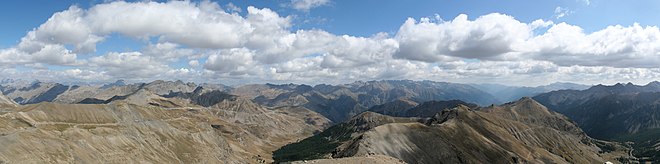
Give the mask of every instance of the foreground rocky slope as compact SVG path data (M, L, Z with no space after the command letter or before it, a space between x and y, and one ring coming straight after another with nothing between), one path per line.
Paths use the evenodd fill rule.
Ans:
M0 163L213 163L250 163L271 162L271 152L286 144L311 135L329 125L329 121L321 116L304 108L288 109L289 108L268 109L254 103L250 100L238 97L224 99L215 104L205 107L182 98L166 98L153 96L137 101L132 96L124 100L113 101L108 104L67 104L43 103L14 107L3 107L0 116ZM142 92L141 96L154 93ZM135 103L145 101L148 105ZM316 118L312 122L307 118Z
M300 164L304 163L319 164L405 164L402 160L387 156L381 155L369 155L371 156L359 157L348 157L344 158L328 159L321 159L306 161L296 161L290 163L292 164Z
M628 149L618 144L592 139L585 134L572 122L560 114L552 112L530 98L524 98L516 102L498 106L476 109L461 105L455 108L444 110L429 118L406 118L386 116L370 112L365 112L344 123L336 125L319 134L296 143L288 145L274 152L275 161L282 161L323 158L360 157L378 154L394 157L409 163L602 163L606 161L628 161L633 157L628 156Z

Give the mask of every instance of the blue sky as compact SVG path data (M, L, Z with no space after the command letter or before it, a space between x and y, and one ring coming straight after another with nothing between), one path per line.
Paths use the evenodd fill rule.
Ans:
M352 1L344 0L203 1L181 2L157 1L133 1L123 2L92 0L33 1L9 1L0 6L0 41L0 54L6 61L0 60L0 73L8 77L20 75L24 78L48 80L62 80L56 76L66 76L75 81L112 81L119 79L142 81L157 79L173 80L178 79L200 82L222 81L226 83L294 82L303 83L343 83L358 80L403 79L472 82L486 81L519 85L539 85L559 81L591 84L634 81L642 84L660 77L658 48L654 47L659 20L655 17L660 9L660 1L568 0L530 1L524 0L490 1L466 0L393 1L371 0ZM128 15L112 12L111 8L136 13L168 16L142 18L167 28L132 22L143 16L138 14ZM193 9L222 20L201 20L189 15ZM69 13L71 17L50 20L58 13ZM115 21L128 27L99 22L95 19ZM250 20L262 16L274 16L268 20ZM176 24L176 21L197 23L190 25ZM296 4L312 4L301 8ZM130 10L142 7L142 11ZM416 71L396 72L408 69ZM178 17L174 21L167 17ZM28 37L32 30L34 37Z

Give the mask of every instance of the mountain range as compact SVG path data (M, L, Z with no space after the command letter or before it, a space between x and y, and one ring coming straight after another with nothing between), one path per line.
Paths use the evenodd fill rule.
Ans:
M466 101L484 105L498 103L498 101L491 95L469 85L453 83L426 81L394 80L388 81L373 81L363 82L359 81L351 84L335 85L327 85L323 84L314 86L289 84L281 85L266 84L264 85L249 85L241 86L231 90L232 94L248 97L252 97L256 102L263 105L272 107L287 106L303 106L309 109L317 112L325 116L334 122L341 122L346 120L352 116L367 110L371 107L400 99L405 99L419 103L434 100L441 100L460 99Z
M251 99L257 103L268 107L301 106L322 114L333 122L341 122L376 105L379 105L401 99L407 100L418 103L435 100L460 100L484 106L506 102L500 100L501 95L495 96L490 93L501 93L490 90L480 89L474 85L441 82L400 80L368 81L359 81L349 84L331 85L321 84L313 86L301 84L253 84L231 87L220 84L205 84L185 83L181 81L165 81L159 80L148 83L141 83L127 84L123 80L103 85L66 85L57 83L36 81L30 82L19 80L3 80L0 84L0 91L5 95L20 104L33 104L43 102L70 103L106 103L138 92L143 89L147 89L157 95L162 96L174 93L185 93L194 91L198 87L213 89ZM558 85L548 85L555 87L552 89L568 89ZM565 84L569 88L574 85Z
M480 107L471 107L459 104L455 107L442 109L432 117L396 117L383 115L371 112L365 112L354 117L349 121L336 125L319 134L296 143L285 146L274 152L275 161L304 160L323 158L366 157L372 155L384 155L394 157L409 163L593 163L611 161L617 161L626 162L634 159L628 155L628 148L619 144L590 138L565 116L551 111L530 98L523 98L518 101L498 106ZM423 104L414 107L420 109L429 108Z
M587 89L592 86L587 85L577 84L573 83L557 82L551 84L533 87L517 86L510 86L498 84L491 84L487 83L477 84L469 84L492 95L495 95L497 99L501 102L509 102L514 101L522 97L532 97L544 93L552 91L565 90L582 90Z
M560 83L537 87L516 87L405 80L359 81L353 83L334 85L321 84L313 86L302 84L251 84L231 87L220 84L198 84L180 81L155 81L147 83L127 83L121 80L113 83L97 85L68 85L41 81L1 80L0 85L0 141L4 147L0 149L0 162L67 163L138 162L167 163L261 163L319 159L319 162L335 163L341 161L380 161L418 163L582 163L658 161L660 130L657 112L660 99L660 82L654 82L641 86L630 84L598 85L582 90L583 85ZM508 103L502 103L516 95L535 96L531 98L520 98ZM336 161L328 158L343 158Z

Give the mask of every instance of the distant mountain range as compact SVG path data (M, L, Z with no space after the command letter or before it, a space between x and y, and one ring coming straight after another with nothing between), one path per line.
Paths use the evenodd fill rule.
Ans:
M256 102L263 105L272 107L285 106L303 106L309 109L317 112L325 116L334 122L341 122L374 106L401 99L405 99L414 102L419 103L434 100L445 100L460 99L464 101L485 105L499 103L494 96L468 85L452 83L425 81L395 80L379 81L357 82L349 84L339 85L318 85L314 86L289 84L287 85L275 85L271 84L257 85L244 85L230 90L232 94L248 97L252 97Z
M462 105L467 107L474 108L478 107L478 105L461 101L462 100L455 100L439 101L437 100L429 101L419 104L411 101L401 100L396 100L391 102L380 105L375 106L367 110L368 111L390 116L399 117L432 117L436 114L446 109L454 108Z
M565 90L582 90L587 89L592 86L572 83L567 83L558 82L547 85L532 87L510 86L498 84L490 84L486 83L480 84L469 84L494 96L501 102L509 102L514 101L522 97L532 97L544 93L552 91Z
M652 82L643 86L634 85L630 83L624 84L619 83L612 86L598 85L582 91L574 90L567 90L555 91L538 95L533 98L549 108L565 115L575 121L588 134L593 137L600 139L623 141L634 141L635 150L634 152L637 156L655 159L654 162L660 162L660 82Z
M315 92L324 96L337 97L337 95L348 95L352 97L359 97L362 106L370 107L399 99L406 99L416 102L423 102L431 100L439 100L458 99L482 105L487 105L501 103L507 101L500 101L501 95L494 96L490 94L500 93L504 90L513 88L522 89L532 87L516 87L493 84L474 84L468 85L453 83L426 81L394 80L359 82L339 85L320 85L312 86L301 84L286 84L282 85L270 84L252 84L240 86L234 88L219 84L203 84L185 83L181 81L165 81L159 80L148 83L142 83L128 84L122 80L102 85L67 85L59 83L5 79L0 81L0 92L20 104L33 104L41 102L78 103L85 99L108 100L115 96L125 96L142 89L148 89L158 95L165 95L171 92L190 92L198 87L217 89L221 91L252 98L265 105L273 106L292 105L298 105L302 103L295 101L296 96L309 94ZM533 87L537 90L552 90L581 88L579 84L563 83L555 83L547 86Z
M163 81L159 80L148 83L127 84L123 80L103 85L74 85L70 86L57 83L35 81L31 82L16 80L3 80L0 84L0 91L5 95L20 104L33 104L43 102L72 103L105 103L124 98L145 89L159 96L165 96L172 93L185 93L192 92L197 88L214 89L231 94L249 98L262 105L270 107L295 106L301 106L317 112L335 122L341 122L356 114L375 106L401 99L405 99L417 103L435 100L460 100L484 106L506 102L517 96L530 96L539 92L557 89L568 89L579 88L579 85L564 83L558 83L546 86L531 88L494 85L470 85L453 83L425 81L396 80L357 82L339 85L320 85L312 86L301 84L285 84L281 85L269 84L252 84L240 86L234 88L219 84L203 84L185 83L181 81ZM497 89L486 89L486 86L498 86Z
M193 92L196 88L201 87L208 89L214 89L240 96L247 97L262 105L270 107L293 106L302 106L320 113L335 122L340 122L375 105L378 105L398 99L404 98L417 102L423 102L431 100L438 100L459 99L484 105L498 102L493 96L469 85L427 81L379 81L359 82L342 85L320 85L314 86L290 84L286 85L262 84L245 85L234 88L221 85L185 83L180 81L157 81L146 83L126 84L121 80L114 83L98 86L68 86L62 84L36 81L32 83L12 81L0 84L0 91L8 97L20 104L32 104L42 102L75 103L108 103L115 100L124 99L128 96L138 93L142 90L148 90L156 96L165 96L175 93L186 93Z
M34 81L35 82L28 82L17 80L3 80L0 84L0 92L20 104L33 104L43 102L53 102L69 104L75 103L79 103L84 100L86 104L92 101L102 101L118 99L122 96L132 95L141 90L148 90L156 95L165 95L171 92L192 92L198 87L203 87L209 89L217 89L221 91L226 91L227 86L216 84L203 84L185 83L181 81L166 81L158 80L148 83L125 84L124 80L119 80L113 83L102 85L83 85L85 86L73 85L70 86L58 83Z

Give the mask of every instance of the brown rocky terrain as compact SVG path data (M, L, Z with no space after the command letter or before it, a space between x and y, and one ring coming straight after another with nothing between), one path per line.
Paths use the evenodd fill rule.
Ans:
M0 159L1 163L155 163L251 163L272 162L271 152L284 145L311 135L329 125L329 121L321 116L304 108L294 108L295 114L291 114L287 109L268 109L254 103L250 100L241 98L225 99L214 105L207 107L197 105L191 102L180 104L184 99L178 99L158 97L149 92L142 92L126 99L113 101L108 104L69 104L43 103L5 108L0 114ZM141 102L154 103L158 105L146 105ZM317 118L312 121L305 118Z
M339 163L352 164L402 164L406 163L401 160L392 157L381 155L369 155L371 156L361 157L351 157L332 159L322 159L306 161L295 161L290 163L295 164L301 164L305 163L318 164L341 164Z
M0 107L9 107L9 108L18 106L18 104L9 98L1 94L0 95Z

